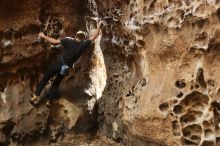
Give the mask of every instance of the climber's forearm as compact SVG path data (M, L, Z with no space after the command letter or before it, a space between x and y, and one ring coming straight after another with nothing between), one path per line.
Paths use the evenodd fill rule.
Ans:
M42 38L49 42L50 42L50 43L55 45L60 43L60 40L49 37L45 35L43 36L42 37Z

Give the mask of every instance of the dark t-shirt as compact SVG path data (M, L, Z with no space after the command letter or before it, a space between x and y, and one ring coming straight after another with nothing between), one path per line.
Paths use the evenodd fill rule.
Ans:
M81 55L86 49L87 48L91 45L91 40L85 40L78 42L74 39L67 37L63 39L61 39L61 43L64 48L63 47L63 51L62 51L60 56L61 56L65 64L69 66L70 68L73 64L73 63L77 61Z

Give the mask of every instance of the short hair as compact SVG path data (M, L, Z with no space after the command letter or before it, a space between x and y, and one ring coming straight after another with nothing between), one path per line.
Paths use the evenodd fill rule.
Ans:
M75 38L79 40L80 41L85 39L86 35L84 31L78 31L75 36Z

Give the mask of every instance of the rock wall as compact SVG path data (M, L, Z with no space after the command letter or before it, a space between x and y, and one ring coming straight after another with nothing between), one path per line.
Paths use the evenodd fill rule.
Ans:
M219 10L220 3L216 0L194 0L190 1L186 0L181 1L171 0L116 0L112 1L90 0L91 19L101 18L105 23L105 27L102 31L102 37L100 45L104 55L107 73L107 84L102 97L99 103L99 117L100 131L119 142L123 142L126 145L170 145L174 146L179 145L199 145L203 146L220 145L219 139L219 108L220 104L219 91L219 42Z
M63 92L62 97L52 107L48 108L45 105L45 97L50 86L50 82L41 95L42 100L37 107L33 107L29 102L33 92L37 84L46 70L50 63L54 60L61 50L61 46L53 46L48 43L38 39L38 34L41 30L48 35L55 38L62 38L66 36L74 37L75 33L79 30L87 30L86 25L87 1L67 0L38 1L38 0L27 1L21 0L14 0L10 1L2 0L0 3L0 80L0 145L43 145L43 146L63 140L68 133L72 134L76 133L95 132L94 122L96 123L95 114L91 114L94 106L98 91L96 92L97 87L103 88L101 82L97 84L89 78L92 73L96 76L97 70L102 70L102 67L96 68L95 65L99 52L96 48L88 50L75 65L69 76L67 76L61 85L60 91ZM86 88L89 95L84 92ZM95 61L90 62L91 58Z
M4 0L0 2L0 115L0 145L47 145L52 142L58 145L73 144L74 137L68 134L75 133L96 133L98 127L99 135L103 135L127 146L160 146L167 145L172 146L183 145L216 146L220 145L220 98L219 61L220 27L219 23L220 17L220 2L216 0L184 0L180 1L174 0L115 0L111 1L91 0L86 1L74 0L65 0L37 1L11 0L10 2ZM37 107L31 106L28 101L39 80L50 63L60 51L59 46L54 46L37 39L38 31L44 31L47 35L57 38L61 38L65 36L72 36L80 29L92 33L99 18L103 21L102 35L97 39L95 45L85 53L81 59L75 65L69 76L65 78L60 88L63 96L50 108L45 108L44 101ZM45 96L50 85L44 92L41 98Z

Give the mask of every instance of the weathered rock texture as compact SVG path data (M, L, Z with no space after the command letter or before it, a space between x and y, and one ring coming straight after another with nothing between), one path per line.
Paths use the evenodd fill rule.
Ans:
M97 128L95 109L93 113L93 110L96 98L100 97L105 85L105 79L102 84L98 78L93 78L99 74L105 78L105 71L103 60L97 58L101 52L97 45L88 50L83 56L63 82L60 89L64 97L60 98L49 110L44 103L43 99L38 106L34 107L29 103L32 93L40 79L52 60L56 59L56 55L61 51L60 46L53 46L38 39L38 34L41 30L48 35L55 38L61 38L65 36L73 37L78 30L86 30L87 1L69 0L59 0L45 1L33 0L29 1L21 0L16 0L8 1L4 0L0 2L0 93L0 145L44 145L61 141L68 133L95 132ZM46 96L48 87L50 89L50 82L45 90L42 94L42 99ZM99 68L94 64L99 64ZM91 57L94 62L91 62Z
M10 2L3 0L0 3L0 94L0 145L14 144L39 145L38 141L44 145L57 142L58 145L73 144L71 140L66 137L69 133L94 132L98 129L100 135L105 135L128 146L158 146L167 145L172 146L183 145L216 146L220 145L220 85L219 66L220 54L219 50L220 42L220 0L114 0L110 1L96 0L65 0L37 1L11 0ZM101 19L104 23L102 34L96 41L95 45L84 54L80 61L76 63L74 69L61 85L62 95L66 97L58 100L56 104L49 109L42 104L36 108L32 107L28 102L32 92L47 67L56 54L60 51L59 46L51 46L47 43L37 40L37 33L42 30L50 36L57 38L65 36L73 36L78 29L87 30L89 34L94 30L97 19Z
M203 146L220 145L219 120L219 109L220 105L219 90L220 85L219 74L219 35L220 29L219 20L220 3L216 0L184 0L180 1L172 0L116 0L112 1L90 0L91 18L101 17L105 23L106 27L102 31L102 37L100 45L102 49L106 66L107 74L107 84L102 97L99 103L99 117L100 131L118 141L122 141L127 145L199 145Z

